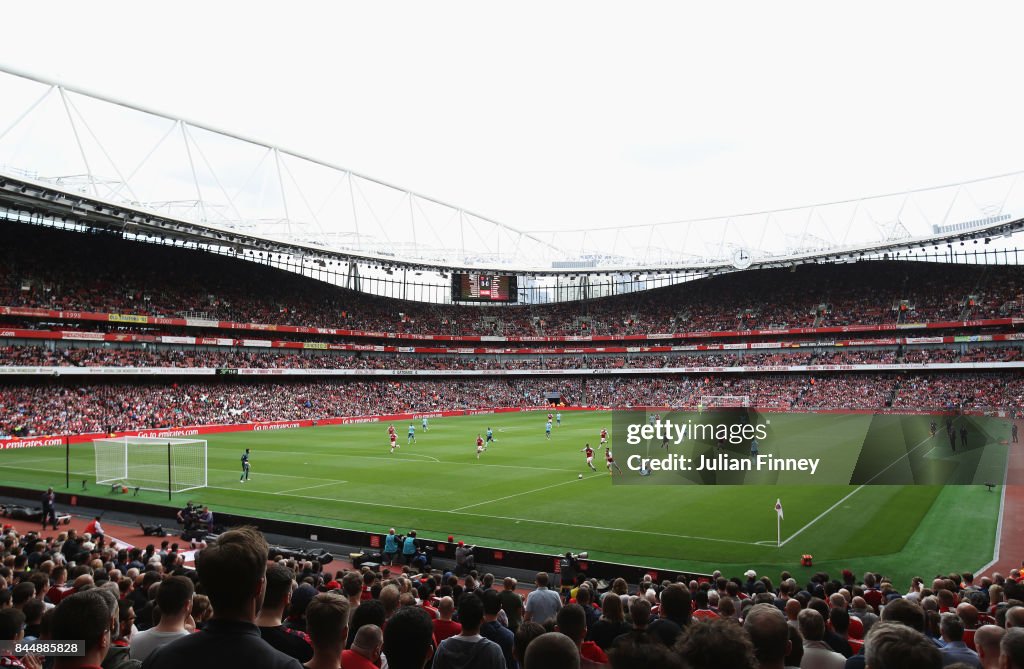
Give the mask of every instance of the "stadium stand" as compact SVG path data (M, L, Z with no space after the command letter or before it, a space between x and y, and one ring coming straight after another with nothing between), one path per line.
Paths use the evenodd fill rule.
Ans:
M123 430L267 421L319 420L335 417L496 407L536 407L546 405L545 395L529 377L516 379L400 380L325 380L314 382L209 382L79 384L62 380L0 386L0 433L22 436L111 432ZM793 410L873 409L891 407L993 411L1021 405L1024 400L1024 380L1018 375L985 374L929 375L847 374L835 376L797 374L723 377L561 378L545 388L557 388L570 404L603 407L696 407L702 395L749 395L752 405L763 408Z
M560 597L545 588L549 575L538 573L536 591L505 588L500 594L489 587L497 575L470 572L464 579L438 570L370 567L325 571L313 562L277 556L270 562L276 583L270 596L291 602L277 613L272 625L256 626L269 545L255 528L229 530L196 555L194 568L179 553L163 548L114 548L101 537L80 537L71 532L43 535L6 526L0 534L0 593L13 607L0 610L0 632L5 640L82 638L87 663L132 660L137 634L145 667L224 665L223 651L247 658L246 666L299 666L295 656L308 658L328 645L336 658L344 648L347 666L378 666L383 654L390 666L425 666L438 639L435 621L455 619L483 636L448 643L446 655L467 643L492 644L493 667L516 667L567 654L558 666L593 665L671 667L756 667L805 666L799 658L838 653L838 664L875 666L878 657L914 658L914 667L943 666L941 656L954 653L969 666L1018 667L1024 634L1024 587L1020 570L980 578L968 573L950 573L925 582L893 583L882 574L815 573L801 582L785 571L774 578L752 572L729 578L717 572L704 579L600 581L582 576ZM3 656L4 666L38 668L40 659ZM173 602L177 616L162 622L153 603ZM527 613L545 610L544 619L519 619L524 602ZM114 644L106 635L110 628L118 629Z
M126 241L115 235L71 233L24 225L5 225L0 230L0 306L160 316L185 316L243 323L286 324L380 332L455 335L533 334L546 336L641 335L659 333L967 321L1020 316L1024 281L1015 267L957 266L888 261L758 271L757 281L742 272L657 290L580 302L487 309L432 305L372 297L255 263L193 251ZM248 288L254 284L265 288L256 296Z
M751 368L804 365L916 364L974 362L1007 362L1021 359L1021 349L1014 346L960 350L934 348L910 350L901 355L897 349L799 351L787 350L770 353L733 353L634 355L549 355L545 357L454 355L443 356L429 355L334 354L330 353L245 350L235 351L190 349L166 349L91 346L49 349L39 345L0 346L0 366L99 367L166 367L187 369L196 367L314 369L520 370L559 369L645 369L701 367L744 367Z

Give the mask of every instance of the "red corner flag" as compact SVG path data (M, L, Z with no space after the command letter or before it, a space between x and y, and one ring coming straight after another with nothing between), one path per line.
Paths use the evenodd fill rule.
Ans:
M779 519L784 519L783 509L780 498L776 500L775 509L778 515Z

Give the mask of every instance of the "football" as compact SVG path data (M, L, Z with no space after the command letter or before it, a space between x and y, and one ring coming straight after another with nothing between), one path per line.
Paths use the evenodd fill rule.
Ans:
M581 473L579 474L578 475L578 479L582 479L583 478L583 474Z

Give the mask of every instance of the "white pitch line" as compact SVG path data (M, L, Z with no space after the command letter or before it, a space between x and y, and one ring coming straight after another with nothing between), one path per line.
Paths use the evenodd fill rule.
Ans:
M497 498L456 508L451 510L453 512L458 512L475 507L484 505L500 501L549 489L573 483L579 483L579 479L572 479L574 480L564 481L554 484Z
M1003 521L1007 484L1010 453L1007 451L1004 467L997 525L995 535L992 560L988 563L974 572L977 574L983 574L1000 561L1001 545L1001 537Z
M915 451L927 443L931 437L928 437L921 442L909 451L895 460L882 470L877 473L870 479L856 488L805 525L790 536L779 545L780 548L814 524L833 510L902 460L908 457Z
M784 546L797 536L807 529L855 494L865 487L863 483L861 485L838 501L794 533L781 543L778 547Z
M289 495L296 492L321 487L338 484L344 484L348 482L344 480L338 480L336 481L312 485L284 491L271 493L269 494L282 495Z

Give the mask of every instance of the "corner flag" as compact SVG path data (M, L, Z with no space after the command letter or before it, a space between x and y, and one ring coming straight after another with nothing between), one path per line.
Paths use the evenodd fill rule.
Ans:
M781 522L783 518L783 509L780 498L777 498L777 501L775 505L775 509L777 513L777 547L781 547Z

